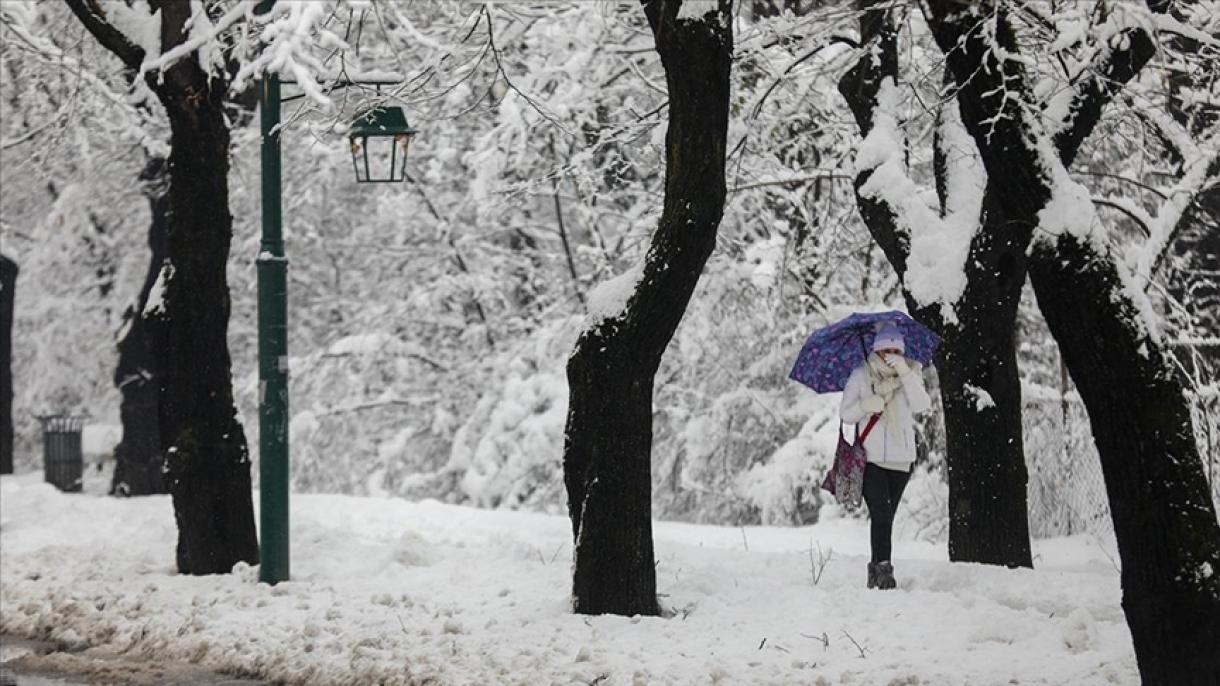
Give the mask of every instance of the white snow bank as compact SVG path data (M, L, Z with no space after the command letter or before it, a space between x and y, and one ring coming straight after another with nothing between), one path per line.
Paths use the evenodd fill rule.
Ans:
M837 518L806 528L730 528L668 523L656 524L657 580L663 603L677 613L671 618L582 617L568 612L570 526L566 517L377 498L296 494L293 501L293 580L273 587L257 584L255 570L241 566L228 576L189 577L173 575L174 524L169 497L126 499L61 494L30 475L0 478L0 632L150 660L182 660L286 683L332 684L491 683L962 684L1137 684L1138 674L1119 602L1118 575L1104 555L1080 537L1035 543L1038 571L948 563L940 545L900 540L894 549L901 589L890 593L863 589L867 523ZM811 583L809 547L833 553L818 586Z

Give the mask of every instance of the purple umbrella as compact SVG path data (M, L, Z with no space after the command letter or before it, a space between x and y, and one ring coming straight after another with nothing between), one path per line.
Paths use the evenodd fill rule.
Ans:
M878 329L883 323L890 323L900 330L904 339L904 356L926 366L930 365L941 338L900 310L874 313L855 313L835 323L816 330L810 334L802 348L789 377L821 393L842 391L852 371L863 363L871 348Z

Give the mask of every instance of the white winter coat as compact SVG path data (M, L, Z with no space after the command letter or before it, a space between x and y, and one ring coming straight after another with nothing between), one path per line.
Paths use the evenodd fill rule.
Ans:
M901 385L893 394L892 398L864 442L868 462L876 463L885 468L908 471L916 458L914 415L930 408L931 400L923 385L921 365L908 359L911 370L900 377ZM860 401L875 394L866 364L855 369L850 376L844 389L840 413L844 424L857 424L861 433L867 425L868 413L859 406ZM886 421L885 413L894 413L896 421ZM853 432L848 434L848 441L854 436Z

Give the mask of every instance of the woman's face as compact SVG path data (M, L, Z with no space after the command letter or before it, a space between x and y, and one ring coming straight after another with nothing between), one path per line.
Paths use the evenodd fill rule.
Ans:
M888 359L892 356L902 356L902 351L892 348L888 348L884 349L881 349L877 351L880 356L884 359Z

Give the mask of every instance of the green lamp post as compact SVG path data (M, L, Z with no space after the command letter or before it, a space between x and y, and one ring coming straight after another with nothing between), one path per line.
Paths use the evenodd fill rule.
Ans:
M288 374L286 281L288 261L284 254L282 231L280 121L280 81L277 73L269 72L263 78L260 91L261 146L262 236L257 261L260 453L260 581L274 584L289 579L288 396ZM265 0L256 7L256 14L264 14L272 10L275 0Z
M277 73L269 72L263 77L260 92L262 205L262 236L257 261L260 455L260 581L273 584L290 578L289 499L287 303L286 290L288 261L284 253L282 230L280 120L280 79ZM398 107L377 107L356 118L349 135L358 182L402 181L405 177L405 164L409 141L418 132L408 125L404 111ZM258 16L270 12L276 0L262 0L254 10ZM354 80L337 83L338 88L358 83L386 83L382 80Z

